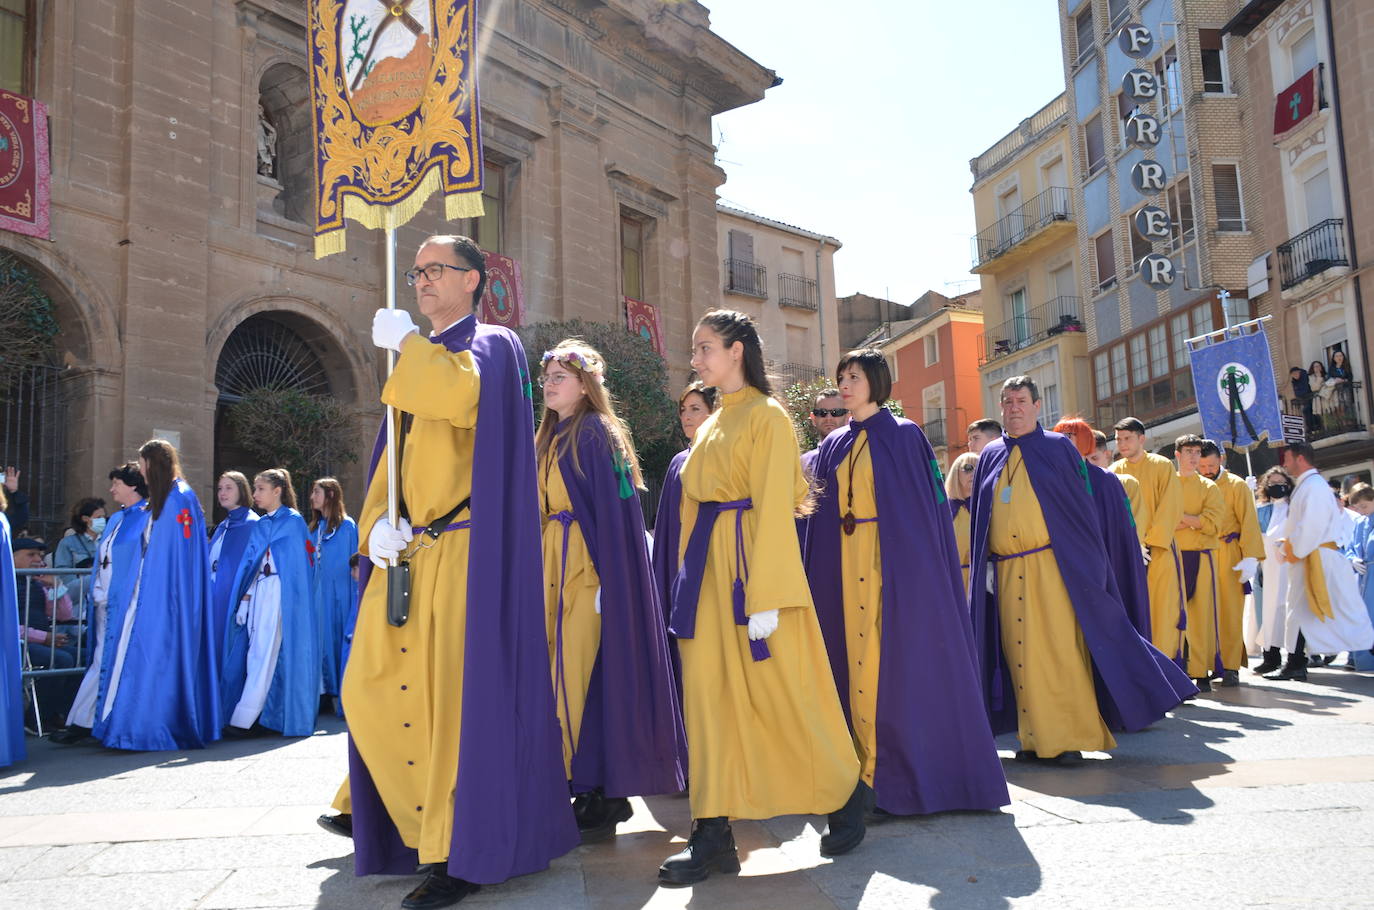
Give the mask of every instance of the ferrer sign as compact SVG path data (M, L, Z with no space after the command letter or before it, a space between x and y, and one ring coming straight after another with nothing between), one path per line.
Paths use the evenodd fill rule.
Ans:
M1127 143L1133 148L1148 152L1156 147L1161 140L1162 126L1158 119L1146 111L1144 105L1160 96L1159 83L1154 74L1143 68L1134 68L1125 74L1121 83L1123 93L1140 106L1125 125ZM1145 284L1155 291L1165 290L1174 283L1177 274L1170 257L1151 251L1137 263L1137 270ZM1137 211L1133 219L1134 229L1140 237L1150 243L1167 242L1170 235L1170 218L1165 210L1155 206L1147 206ZM1131 181L1135 189L1144 196L1157 195L1165 190L1168 174L1158 162L1146 158L1131 168ZM1136 60L1147 58L1156 46L1153 37L1147 28L1137 23L1127 23L1118 34L1119 47L1126 55Z

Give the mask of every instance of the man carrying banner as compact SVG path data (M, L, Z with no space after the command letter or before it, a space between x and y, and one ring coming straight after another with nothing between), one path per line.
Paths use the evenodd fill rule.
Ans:
M1345 533L1348 518L1315 466L1315 451L1308 442L1289 443L1281 450L1281 466L1295 478L1279 556L1289 565L1289 582L1285 648L1290 654L1282 670L1265 678L1284 680L1305 680L1307 675L1306 648L1319 655L1374 648L1374 626L1364 606L1352 565L1342 554L1336 541Z
M541 869L579 842L568 798L549 674L538 554L540 535L529 376L524 350L512 331L477 323L474 311L485 281L481 251L466 237L434 236L424 241L406 278L434 332L422 338L406 311L379 309L373 321L373 343L400 353L381 400L403 414L398 430L400 517L395 527L389 522L384 443L378 439L359 527L362 553L371 559L360 574L361 603L341 696L350 727L349 799L339 798L335 808L350 813L357 874L411 874L418 864L432 864L428 876L401 904L409 910L450 906L485 885ZM409 572L409 610L389 616L389 575Z
M1182 512L1182 492L1179 479L1170 460L1146 451L1144 425L1137 418L1125 418L1114 426L1119 458L1110 468L1115 473L1136 478L1139 483L1145 511L1150 517L1142 538L1148 565L1148 580L1152 630L1151 639L1157 648L1182 666L1184 630L1186 626L1185 598L1182 582L1182 568L1174 537Z
M1187 607L1187 628L1185 632L1187 647L1187 672L1201 691L1210 691L1211 675L1221 673L1218 627L1218 530L1225 502L1216 484L1197 473L1203 439L1187 433L1176 440L1175 449L1181 490L1182 512L1175 530L1175 538L1182 566Z
M1259 561L1264 559L1264 547L1253 492L1249 482L1225 470L1220 447L1213 440L1203 440L1198 471L1217 485L1222 494L1224 505L1218 529L1219 543L1217 562L1219 609L1218 632L1223 670L1218 686L1239 685L1239 668L1247 663L1243 627L1245 597L1258 569Z

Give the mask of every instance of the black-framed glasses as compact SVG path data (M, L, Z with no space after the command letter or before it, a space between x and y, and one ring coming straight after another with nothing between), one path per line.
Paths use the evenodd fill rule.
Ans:
M445 269L450 269L455 271L464 272L472 271L472 268L455 266L442 263L433 263L420 268L412 269L404 273L404 277L408 286L413 287L422 275L432 282L437 282L443 275Z
M848 408L835 408L831 409L819 408L813 408L811 414L817 418L834 417L836 418L845 416L849 414Z

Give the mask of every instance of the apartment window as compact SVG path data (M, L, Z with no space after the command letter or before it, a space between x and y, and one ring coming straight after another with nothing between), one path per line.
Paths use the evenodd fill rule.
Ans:
M1117 105L1119 128L1119 146L1125 147L1127 133L1126 126L1131 117L1140 110L1140 105L1129 97L1124 91L1117 95Z
M1084 132L1085 172L1090 176L1102 168L1106 161L1104 140L1100 113L1085 123L1083 127Z
M1150 362L1147 352L1147 339L1145 335L1139 334L1131 338L1129 343L1131 367L1131 380L1133 387L1147 384L1150 377Z
M1171 317L1169 322L1171 343L1175 364L1188 363L1188 357L1186 341L1191 335L1189 328L1189 318L1187 312Z
M1187 339L1211 331L1221 311L1216 301L1207 301L1184 311L1158 319L1136 330L1105 352L1094 355L1094 387L1098 420L1106 425L1124 416L1133 415L1143 419L1175 413L1196 404Z
M1088 57L1093 51L1095 38L1093 27L1092 3L1090 1L1075 18L1075 28L1077 55L1075 63L1080 63Z
M1214 164L1212 168L1217 217L1217 230L1223 232L1240 232L1246 230L1239 180L1238 168L1237 164Z
M1154 71L1160 90L1160 106L1161 116L1165 117L1181 108L1180 79L1176 49L1171 46L1155 62Z
M1214 320L1211 303L1202 303L1192 309L1192 328L1194 337L1201 336L1214 330Z
M1130 238L1131 248L1131 257L1128 269L1134 274L1138 269L1138 264L1143 257L1153 252L1153 246L1150 240L1140 235L1134 226L1134 212L1126 217L1125 229Z
M494 253L504 253L504 233L505 169L501 166L485 162L483 170L483 184L482 195L484 210L483 216L475 220L472 238L483 250Z
M1094 261L1097 291L1105 291L1116 284L1116 272L1115 255L1112 230L1108 230L1094 238Z
M925 366L932 366L939 362L939 354L938 335L934 333L925 336L923 340L924 350L924 358Z
M1189 177L1185 175L1168 188L1166 194L1171 220L1171 249L1177 250L1194 239L1195 229L1190 182Z
M1111 385L1110 366L1108 354L1101 353L1094 356L1094 371L1096 395L1099 400L1105 400L1111 397Z
M1127 372L1127 354L1125 344L1117 344L1110 350L1111 360L1113 394L1120 394L1125 393L1129 387Z
M1326 167L1322 167L1302 180L1303 199L1308 228L1334 217L1331 186L1329 171Z
M1128 0L1108 0L1109 26L1109 30L1114 29L1123 23L1126 19L1129 13L1129 4Z
M1018 347L1029 339L1032 333L1027 314L1027 292L1023 287L1013 292L1008 296L1008 306L1007 310L1012 320L1012 335Z
M1161 323L1148 331L1148 344L1150 356L1150 373L1152 378L1158 378L1169 374L1169 351L1167 330L1165 325Z
M1316 67L1319 61L1315 28L1308 28L1297 40L1291 43L1289 50L1292 80L1295 80Z
M1224 303L1223 310L1224 325L1228 327L1239 324L1254 318L1251 300L1246 298L1227 297Z
M1204 93L1227 93L1226 63L1220 30L1210 29L1199 29L1198 33Z
M621 241L622 287L624 296L640 301L644 301L644 223L627 215L621 215Z
M1042 423L1046 426L1052 426L1057 423L1060 416L1060 404L1057 384L1047 384L1041 389L1042 411Z
M30 83L34 45L33 25L35 16L31 0L0 0L0 89L24 95L32 94Z

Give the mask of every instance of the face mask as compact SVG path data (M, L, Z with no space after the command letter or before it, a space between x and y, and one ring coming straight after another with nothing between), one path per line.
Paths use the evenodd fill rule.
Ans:
M92 532L98 535L102 533L106 526L107 520L104 516L91 519L90 526Z
M1272 499L1282 499L1288 497L1292 490L1291 485L1284 483L1277 483L1266 486L1267 495Z

